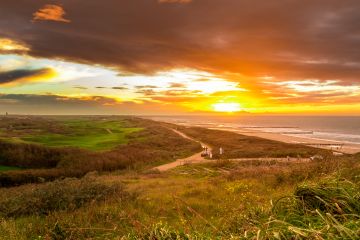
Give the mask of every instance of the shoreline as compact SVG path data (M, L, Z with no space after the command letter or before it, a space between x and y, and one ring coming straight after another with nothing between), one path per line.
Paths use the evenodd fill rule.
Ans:
M360 152L360 144L331 140L312 138L300 137L287 135L276 133L272 133L255 130L245 132L241 132L248 129L245 128L217 127L208 127L206 128L217 130L225 131L229 131L243 135L257 137L277 141L288 143L296 144L300 144L312 146L317 148L321 148L331 150L335 152L339 152L347 154L354 154ZM318 144L334 144L334 146L315 146ZM337 146L339 143L344 144L341 148ZM192 126L191 125L186 126Z
M341 153L348 154L355 154L360 152L360 143L357 143L346 141L327 139L323 139L309 136L309 137L289 135L283 133L271 132L266 132L261 130L263 127L256 128L252 127L241 127L230 124L215 122L211 122L199 123L195 122L193 123L189 121L176 119L177 118L167 118L167 119L156 117L150 118L151 119L157 121L170 123L183 126L194 127L198 127L217 130L226 131L230 131L238 134L262 138L277 141L294 144L300 144L307 145L312 147L325 149L330 150ZM327 146L319 146L324 143ZM268 126L263 128L269 128Z

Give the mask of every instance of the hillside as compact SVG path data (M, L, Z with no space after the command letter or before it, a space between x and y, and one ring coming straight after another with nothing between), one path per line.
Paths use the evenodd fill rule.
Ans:
M26 183L47 181L65 177L80 177L91 171L108 171L132 169L143 169L172 161L177 158L188 156L201 150L199 144L183 138L160 123L142 119L129 117L15 117L1 121L0 162L2 169L10 167L22 168L22 171L8 171L0 173L0 186L20 185Z
M87 157L76 162L62 159L55 167L44 169L8 171L1 173L0 176L12 176L14 180L32 174L36 180L40 175L43 181L24 181L22 186L9 186L0 189L0 239L8 240L43 239L160 239L335 239L360 239L360 155L333 156L326 151L294 144L286 144L225 132L193 128L187 128L134 118L121 118L122 123L126 122L127 127L141 129L127 135L128 142L106 151L92 150L76 147L68 150L77 157L84 155ZM170 129L175 128L215 148L221 146L225 148L225 154L218 159L200 164L186 164L161 173L152 167L200 152L198 143L185 139ZM276 157L285 155L308 157L312 154L323 154L324 159L303 162L295 161L275 161ZM118 158L122 154L132 159L121 167L115 163L113 168L100 168L111 163L108 157L115 153ZM231 161L226 158L249 157L269 156L268 160ZM31 145L62 153L63 147L51 147L39 144ZM150 145L152 150L151 154L145 153ZM77 175L77 168L81 169L81 174ZM47 180L42 174L51 176ZM92 164L95 158L98 164Z

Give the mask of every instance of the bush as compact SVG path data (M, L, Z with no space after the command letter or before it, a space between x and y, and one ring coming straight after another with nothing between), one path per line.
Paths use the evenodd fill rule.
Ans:
M41 183L51 181L58 179L63 179L67 177L82 177L87 173L77 169L72 169L54 168L52 169L40 169L24 170L14 171L0 172L0 187L10 187L17 186L30 183Z
M104 200L108 197L117 194L120 199L126 195L121 184L106 184L91 177L85 177L81 180L73 179L67 179L41 185L31 185L8 189L0 189L0 217L16 217L26 215L46 215L53 211L62 210L73 210L81 207L86 203Z
M19 167L28 168L51 168L56 167L59 162L66 156L72 155L78 152L76 149L66 148L51 148L35 144L14 143L2 141L0 141L0 164L2 165Z

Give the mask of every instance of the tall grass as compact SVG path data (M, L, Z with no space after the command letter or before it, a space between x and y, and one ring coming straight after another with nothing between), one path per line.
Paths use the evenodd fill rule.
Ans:
M108 197L116 194L119 199L126 196L123 185L118 183L116 184L106 184L97 180L92 177L86 177L80 180L76 179L64 179L41 185L27 186L9 189L0 189L0 217L17 217L27 215L46 215L53 211L64 210L71 211L81 207L87 203L100 201L104 200Z
M347 180L335 178L326 178L318 183L305 183L298 186L295 191L293 196L281 198L276 201L272 210L268 217L263 219L252 219L254 223L252 228L245 230L245 238L270 239L349 239L355 240L360 238L360 187L358 183L351 182Z

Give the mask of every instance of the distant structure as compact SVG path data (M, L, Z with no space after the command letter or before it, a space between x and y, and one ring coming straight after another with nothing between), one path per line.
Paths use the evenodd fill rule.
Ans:
M335 152L334 150L333 155L336 156L342 156L345 155L341 152Z
M202 146L203 150L201 154L201 157L206 157L208 155L207 151L207 147L206 146Z

